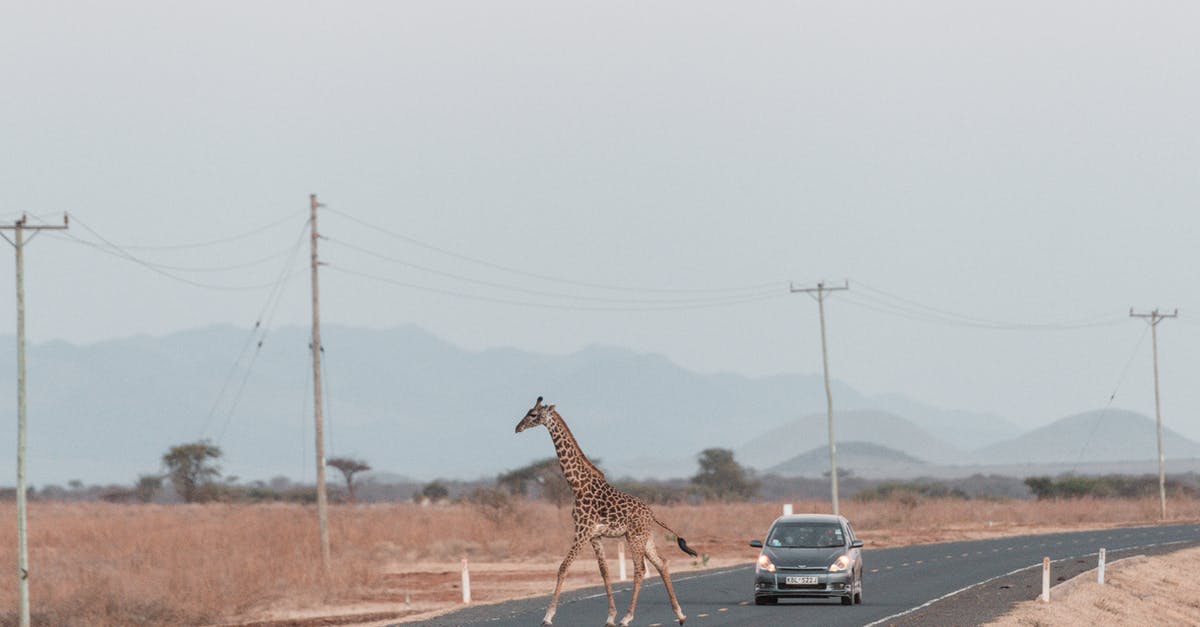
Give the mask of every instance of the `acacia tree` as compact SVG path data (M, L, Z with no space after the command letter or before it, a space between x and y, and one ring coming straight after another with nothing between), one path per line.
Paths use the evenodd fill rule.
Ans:
M138 480L134 489L135 496L142 502L147 503L152 501L157 493L162 489L163 477L159 475L153 475L145 474L139 476Z
M354 480L354 475L359 472L369 471L372 468L364 461L343 457L335 457L327 459L326 464L339 470L344 477L351 502L356 502L356 498Z
M536 485L535 492L542 498L561 508L573 500L574 494L563 474L557 457L549 457L534 462L521 468L497 476L498 483L514 495L529 496L531 486Z
M721 448L710 448L701 452L699 460L700 470L691 480L693 484L699 486L712 496L719 499L748 499L758 492L759 482L749 477L747 471L735 461L733 451Z
M222 456L221 449L207 440L201 440L196 442L178 445L170 448L161 460L176 491L187 503L203 500L204 488L220 475L219 466L214 462Z

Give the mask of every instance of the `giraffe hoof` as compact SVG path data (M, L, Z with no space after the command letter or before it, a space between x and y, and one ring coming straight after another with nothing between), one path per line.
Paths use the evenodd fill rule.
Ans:
M679 625L683 625L687 617L685 616L680 616L678 619L678 621Z

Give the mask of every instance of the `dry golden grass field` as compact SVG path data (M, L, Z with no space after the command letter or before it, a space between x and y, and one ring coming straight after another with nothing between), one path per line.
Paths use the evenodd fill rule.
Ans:
M461 557L471 560L473 600L485 602L551 591L556 567L571 541L570 510L539 502L516 501L509 511L495 511L468 504L422 506L414 504L339 505L331 507L332 576L325 582L321 574L315 509L311 506L266 504L148 505L34 502L29 511L31 597L35 625L174 625L213 624L308 625L411 619L452 608L460 597ZM932 499L920 502L844 502L843 511L870 547L875 547L1156 522L1157 499L1042 501ZM779 503L655 506L656 515L683 534L691 546L709 557L708 567L754 560L757 551L746 546L782 511ZM0 504L0 572L15 572L15 508L11 502ZM15 624L16 587L11 580L0 588L0 625ZM586 555L572 568L571 586L599 583L595 561ZM1200 500L1174 500L1172 520L1200 521ZM676 551L666 550L673 571L706 566ZM795 511L829 511L825 502L796 502ZM615 543L607 548L610 561L616 557ZM359 615L341 622L326 617Z

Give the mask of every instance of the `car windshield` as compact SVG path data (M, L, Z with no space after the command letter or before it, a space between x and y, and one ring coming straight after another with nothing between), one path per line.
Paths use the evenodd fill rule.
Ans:
M828 548L844 546L845 542L844 533L840 524L833 522L798 522L794 523L781 523L772 528L766 544L771 547L786 548Z

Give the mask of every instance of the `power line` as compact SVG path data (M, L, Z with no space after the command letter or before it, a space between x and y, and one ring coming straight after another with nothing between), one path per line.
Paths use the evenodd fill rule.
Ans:
M203 273L215 273L239 270L264 264L273 261L290 253L292 249L286 248L246 262L216 266L180 266L153 262L142 259L144 265L169 271ZM100 247L99 245L76 238L59 238L65 240L73 239L80 243L91 246ZM100 248L107 252L105 248Z
M479 279L439 270L426 266L413 263L332 238L323 236L325 240L357 251L379 259L438 276L476 285L525 294L555 298L593 302L624 304L701 304L711 302L718 302L731 298L731 296L699 298L643 299L599 297L532 289ZM747 297L757 295L766 295L765 290L759 290L759 294L745 294L738 297ZM776 287L770 293L775 293Z
M644 293L720 293L753 291L781 285L783 281L776 281L751 285L709 288L653 288L597 283L531 272L471 256L428 243L365 221L342 211L326 208L327 211L343 217L365 227L422 248L450 257L501 271L546 281L604 290Z
M1112 392L1105 406L1097 418L1092 427L1080 450L1076 460L1072 467L1072 472L1076 469L1081 461L1084 454L1104 418L1110 409L1120 388L1126 377L1139 350L1142 343L1149 332L1149 327L1141 335L1124 367Z
M476 301L533 308L569 311L618 312L639 312L689 310L710 308L759 302L784 296L782 292L746 297L739 296L726 299L689 304L674 304L650 305L638 307L610 307L546 303L524 300L519 300L474 294L404 282L380 276L339 267L333 264L326 266L331 270L395 286Z
M216 397L204 422L201 433L205 433L233 378L249 347L253 344L255 348L235 397L229 407L229 411L216 441L220 443L239 403L241 396L259 353L270 329L282 295L283 287L290 278L295 268L294 260L307 228L307 222L294 243L287 261L281 269L277 279L273 285L256 319L255 323ZM266 325L262 323L266 318ZM258 341L254 342L256 336Z
M264 283L252 285L230 286L198 282L187 278L178 276L162 269L150 262L143 260L113 243L77 218L73 218L76 222L95 237L101 240L107 247L72 236L71 239L81 244L89 246L106 254L129 261L146 268L160 275L185 284L206 289L225 291L239 291L256 290L270 287L274 283Z
M857 307L888 315L922 322L949 326L1006 331L1065 331L1118 325L1122 318L1111 316L1098 316L1064 322L1035 323L1031 322L1009 322L972 317L943 310L921 304L911 300L864 286L870 292L876 294L861 294L857 297L847 297L846 301Z
M290 221L303 214L305 211L296 211L267 224L241 233L211 240L193 243L161 245L133 245L125 244L117 247L129 250L174 250L202 248L242 240ZM79 219L72 215L72 219Z

